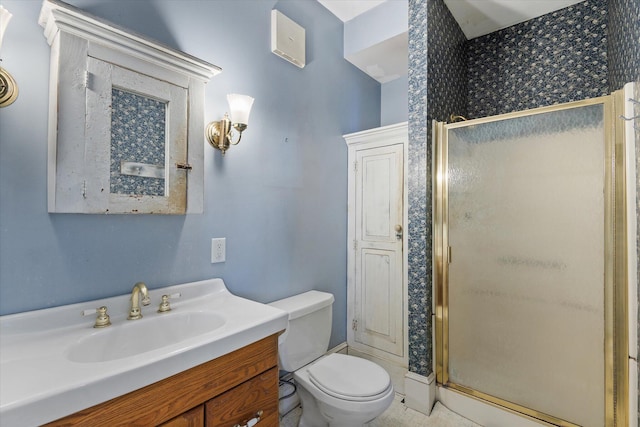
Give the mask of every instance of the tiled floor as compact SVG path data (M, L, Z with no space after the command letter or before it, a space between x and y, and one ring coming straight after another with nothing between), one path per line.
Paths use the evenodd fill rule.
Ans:
M450 411L441 404L437 402L434 408L429 416L408 408L401 401L403 396L397 394L394 401L388 410L371 423L371 427L482 427L477 424L470 421ZM301 409L297 408L285 416L280 423L280 427L296 427L301 413Z

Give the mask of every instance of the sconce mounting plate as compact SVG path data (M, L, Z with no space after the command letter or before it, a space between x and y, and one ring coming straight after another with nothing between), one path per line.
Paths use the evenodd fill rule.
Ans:
M5 107L10 105L17 99L18 95L18 88L17 84L11 75L4 69L0 67L0 107Z
M243 131L247 128L247 124L237 123L232 123L226 113L225 116L221 121L213 121L208 124L205 133L207 141L209 142L211 146L221 151L223 155L229 149L230 145L236 145L240 142ZM233 128L238 132L238 136L237 140L233 140L234 135Z

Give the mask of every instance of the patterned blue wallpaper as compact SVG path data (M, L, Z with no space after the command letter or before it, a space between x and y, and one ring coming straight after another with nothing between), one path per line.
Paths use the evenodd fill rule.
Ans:
M459 88L466 88L466 74L465 37L442 0L410 0L409 33L409 252L409 371L427 376L433 371L432 364L433 343L431 339L432 319L432 257L431 208L431 123L433 119L444 120L452 114L465 115L466 100L465 91ZM427 76L446 76L446 78L427 78Z
M433 0L409 0L409 27L408 31L409 41L409 115L408 119L409 147L408 176L408 245L408 267L409 371L426 376L432 372L431 353L431 320L430 316L431 262L430 238L431 228L431 201L426 189L430 189L426 182L430 177L430 163L427 159L427 116L426 112L427 102L427 2Z
M468 41L468 111L471 119L601 96L609 93L607 58L607 0L588 0L577 4L472 40Z
M165 179L141 176L124 175L120 173L121 162L135 162L163 167L165 163L165 126L166 104L157 100L114 88L112 94L110 165L110 193L117 194L165 196Z
M633 81L640 81L640 0L609 0L609 24L610 32L608 44L608 75L611 92L622 88L624 84Z
M428 3L428 38L427 67L428 71L427 88L428 97L427 106L427 112L428 120L448 121L451 114L467 116L467 54L466 49L467 39L443 1L431 0ZM427 133L428 142L431 140L431 132Z

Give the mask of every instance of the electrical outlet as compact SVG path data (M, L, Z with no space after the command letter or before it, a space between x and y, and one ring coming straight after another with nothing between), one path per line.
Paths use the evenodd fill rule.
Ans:
M211 243L211 263L220 263L226 261L226 238L212 238Z

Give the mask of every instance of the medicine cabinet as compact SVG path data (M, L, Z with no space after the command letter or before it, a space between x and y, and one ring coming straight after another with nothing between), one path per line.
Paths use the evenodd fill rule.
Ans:
M62 213L111 213L170 214L203 213L204 149L204 86L221 68L121 28L58 0L45 0L38 20L51 47L48 148L48 211Z

